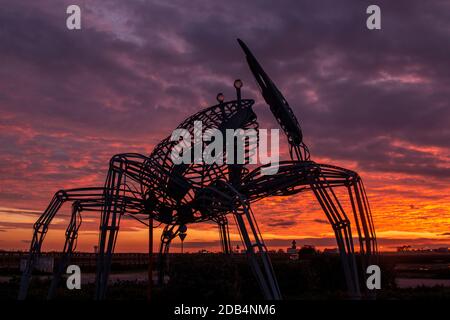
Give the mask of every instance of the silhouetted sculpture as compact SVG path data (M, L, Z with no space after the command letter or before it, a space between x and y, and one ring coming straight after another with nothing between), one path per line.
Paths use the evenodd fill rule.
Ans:
M161 238L160 255L160 279L163 279L165 260L171 241L191 223L214 221L218 224L223 251L227 253L231 251L227 216L234 217L256 279L266 299L281 299L281 293L268 254L251 209L251 203L272 196L289 196L308 191L313 192L333 229L339 249L348 291L351 296L359 296L361 292L349 216L335 194L335 188L344 188L348 194L351 213L359 241L359 247L363 266L377 251L375 233L369 205L361 178L356 172L335 166L316 163L310 160L310 154L303 140L301 128L289 104L268 76L245 44L238 40L246 56L250 69L262 91L263 97L287 137L289 148L290 160L280 161L278 172L272 175L262 175L263 166L251 170L244 164L212 163L173 164L170 154L177 142L170 140L170 136L159 143L148 157L138 154L128 153L115 155L111 158L109 170L104 187L63 190L57 192L46 210L34 225L34 232L27 264L21 280L19 299L25 299L31 274L49 225L63 203L69 201L73 203L72 219L67 229L64 250L64 259L54 275L48 297L53 297L61 275L72 253L81 221L80 211L95 211L101 213L96 282L96 299L104 299L112 257L121 219L124 215L139 216L149 216L165 225ZM241 99L241 83L239 79L235 82L237 100L224 102L222 94L218 96L219 103L192 116L177 127L189 130L192 135L195 121L202 121L203 130L214 128L223 132L227 129L258 129L257 117L252 108L253 100ZM246 145L248 155L250 146Z

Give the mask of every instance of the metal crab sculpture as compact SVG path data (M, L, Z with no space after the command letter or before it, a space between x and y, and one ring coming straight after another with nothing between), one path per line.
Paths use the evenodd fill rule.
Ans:
M264 166L251 170L244 164L213 163L174 164L170 155L176 143L168 137L159 143L148 157L140 154L128 153L115 155L111 158L105 185L101 187L61 190L56 193L47 208L34 225L34 232L26 266L22 276L19 293L19 300L26 297L32 271L38 258L44 238L51 222L64 202L72 202L72 215L67 231L62 260L54 275L48 294L49 298L53 297L62 273L73 252L81 222L81 210L101 212L100 233L97 259L96 289L95 299L105 299L106 291L112 256L116 242L120 221L124 215L149 217L165 225L161 238L159 266L161 280L170 243L180 232L184 234L187 224L211 221L218 223L223 252L227 253L231 251L228 223L228 216L234 217L251 266L264 298L269 299L281 299L282 297L267 250L251 209L251 203L272 196L289 196L308 191L312 191L334 231L344 273L347 289L351 296L360 296L362 290L359 283L362 268L377 252L376 237L369 204L361 178L356 172L335 166L312 162L307 146L303 142L302 130L289 104L244 43L237 39L245 54L249 66L262 92L263 97L287 137L291 159L279 162L278 173L270 175L261 174ZM237 100L225 102L220 95L218 104L201 111L186 120L177 127L193 132L194 121L202 121L204 130L214 128L223 132L227 129L256 129L258 125L257 118L252 108L254 100L240 98L242 82L236 80ZM336 188L344 188L349 198L351 216L346 211L335 193ZM359 251L362 263L356 263L350 217L354 224L359 242Z

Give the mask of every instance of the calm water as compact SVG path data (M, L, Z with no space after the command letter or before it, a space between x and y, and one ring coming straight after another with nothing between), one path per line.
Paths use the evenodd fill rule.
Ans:
M412 288L420 286L430 287L437 286L443 286L450 287L450 279L439 279L417 278L398 278L397 277L396 282L399 288Z

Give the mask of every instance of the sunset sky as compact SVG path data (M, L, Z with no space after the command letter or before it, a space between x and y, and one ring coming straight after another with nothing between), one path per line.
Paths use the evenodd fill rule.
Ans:
M382 11L382 30L371 31L366 28L366 9L370 2L360 1L137 1L104 0L36 1L0 0L0 249L28 249L33 224L58 189L103 185L111 156L117 153L134 152L149 154L157 142L168 135L186 117L214 103L216 94L222 91L227 99L233 99L233 80L243 79L243 97L257 100L254 108L262 128L277 128L276 123L259 93L235 38L240 37L247 43L286 97L300 121L313 160L345 167L356 171L363 177L371 205L381 250L395 250L396 246L408 244L418 248L450 246L450 3L446 1L376 1ZM312 244L322 247L334 247L332 231L310 193L284 198L270 198L256 204L253 209L269 248L287 247L294 238L298 244ZM147 229L133 220L124 220L118 240L117 251L145 251L147 247ZM214 224L190 225L184 247L191 251L218 248L218 233ZM55 219L43 250L62 250L70 204L66 206ZM80 233L78 250L90 251L97 242L99 216L86 213ZM70 31L66 28L66 6L79 3L82 11L82 30ZM232 227L233 240L239 238ZM173 251L179 251L177 240Z

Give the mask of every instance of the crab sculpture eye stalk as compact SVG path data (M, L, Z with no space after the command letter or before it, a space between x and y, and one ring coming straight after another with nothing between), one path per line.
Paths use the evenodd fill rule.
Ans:
M224 93L218 93L216 97L216 99L219 103L223 103L225 99L224 95L222 94Z
M240 104L241 100L241 89L243 85L243 83L240 79L236 79L234 82L234 86L236 90L236 94L238 103Z

